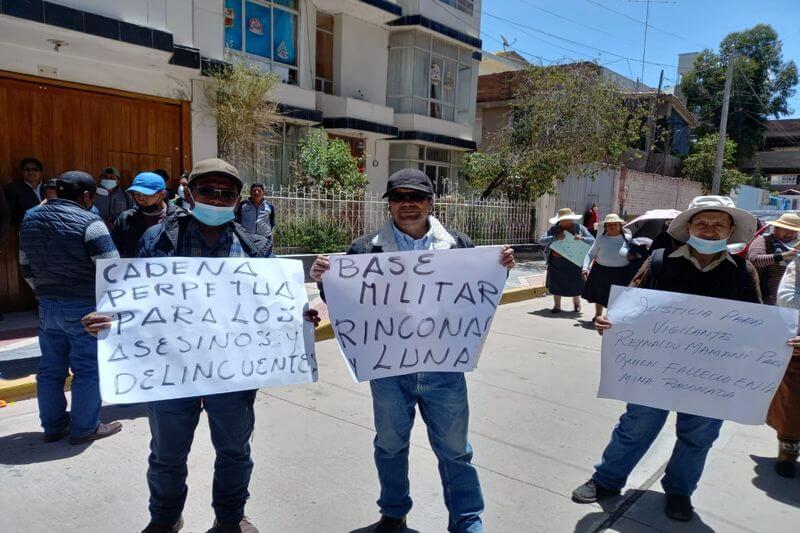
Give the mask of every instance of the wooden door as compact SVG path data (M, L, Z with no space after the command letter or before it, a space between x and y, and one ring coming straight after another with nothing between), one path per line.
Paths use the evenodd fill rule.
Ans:
M0 72L0 177L20 180L19 163L24 157L34 157L42 161L45 169L45 179L54 178L66 170L83 170L97 178L101 169L110 165L120 169L122 186L128 186L135 175L142 171L164 168L173 178L191 167L191 127L188 101L184 102L72 84ZM19 273L17 254L18 245L16 229L12 228L5 236L4 243L0 248L0 313L32 308L34 304L32 294Z

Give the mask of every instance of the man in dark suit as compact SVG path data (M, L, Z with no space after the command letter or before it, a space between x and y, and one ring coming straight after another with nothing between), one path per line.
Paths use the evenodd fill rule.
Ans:
M5 192L11 219L11 224L18 229L27 210L38 205L44 197L43 178L43 165L38 159L32 158L24 158L19 165L24 179L14 181L7 187Z

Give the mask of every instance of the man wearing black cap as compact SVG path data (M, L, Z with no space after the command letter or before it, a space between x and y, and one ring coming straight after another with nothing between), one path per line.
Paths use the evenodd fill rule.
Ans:
M101 423L99 417L101 402L99 387L96 339L86 333L80 325L80 318L95 309L95 263L97 259L119 257L107 229L97 215L90 212L96 187L93 177L83 172L71 171L63 174L56 181L57 197L27 212L20 228L20 262L22 273L38 298L40 319L39 338L41 357L37 374L37 397L45 442L55 442L68 434L70 444L80 444L110 436L120 431L120 422ZM68 414L64 385L70 369L73 375L71 408Z
M480 515L484 505L476 468L471 464L472 450L467 438L468 420L468 399L464 374L457 372L421 372L371 380L375 428L374 455L381 489L378 504L382 517L373 529L377 533L406 532L406 517L412 506L408 476L409 443L416 404L420 403L422 416L426 423L432 448L437 456L449 519L448 530L452 532L478 533L483 531ZM403 169L390 176L385 194L391 216L381 229L354 240L347 254L356 254L422 250L434 250L474 247L467 235L444 227L431 213L433 205L433 186L427 175L416 169ZM310 276L324 285L323 275L329 268L328 258L320 255L312 266ZM514 267L513 250L505 245L500 260L508 270Z
M11 224L18 229L26 212L30 208L37 206L45 197L43 183L43 164L36 158L24 158L19 165L22 175L22 180L16 180L7 186L5 193L10 213Z
M256 529L244 515L245 503L249 496L248 488L253 466L249 445L254 426L254 404L257 391L252 390L152 402L148 404L149 420L152 438L147 477L150 491L150 522L142 533L175 533L183 527L182 513L188 490L186 484L188 456L202 409L207 413L212 440L216 453L212 500L216 520L209 533L257 533ZM139 245L138 257L271 257L272 243L270 238L250 234L234 221L234 213L243 184L235 167L220 159L208 159L197 163L190 174L184 197L189 211L179 210L167 217L161 225L151 227L143 235ZM110 326L110 317L94 314L83 318L87 331L95 333ZM315 323L317 318L306 316Z

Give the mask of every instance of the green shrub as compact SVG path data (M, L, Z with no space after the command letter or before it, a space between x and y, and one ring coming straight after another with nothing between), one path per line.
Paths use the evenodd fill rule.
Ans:
M318 220L310 218L298 218L284 221L277 225L273 237L276 247L281 248L300 248L303 253L331 253L344 251L351 241L346 232L337 226L335 222L326 218Z

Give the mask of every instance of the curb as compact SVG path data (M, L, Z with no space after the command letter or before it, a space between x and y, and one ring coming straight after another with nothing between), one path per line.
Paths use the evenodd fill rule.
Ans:
M0 383L0 400L11 402L26 400L36 396L36 387L35 374L18 379ZM517 288L504 291L500 301L500 305L515 303L544 296L547 292L546 288L542 286L535 287ZM315 341L319 342L335 338L330 321L324 321L315 329ZM65 384L65 390L70 390L71 375Z

